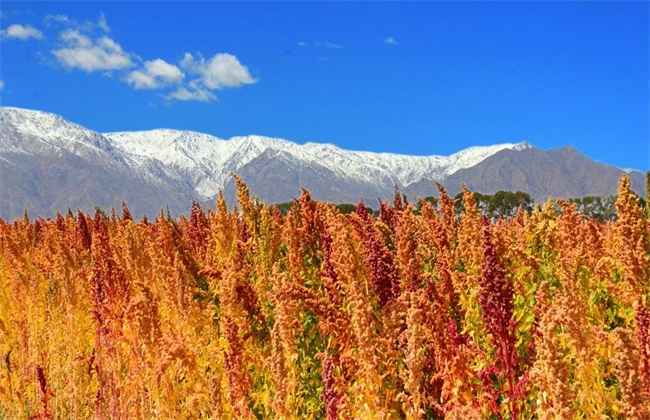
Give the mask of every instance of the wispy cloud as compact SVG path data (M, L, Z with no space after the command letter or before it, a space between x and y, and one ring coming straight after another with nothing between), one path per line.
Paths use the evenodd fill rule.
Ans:
M384 41L385 44L396 45L398 45L398 43L395 39L394 37L387 37Z
M188 88L189 87L181 86L175 91L165 96L166 99L173 99L181 101L190 101L209 102L213 101L217 99L216 95L206 89L197 86Z
M100 15L98 22L98 25L100 29L101 29L105 32L110 32L111 29L110 28L103 12L101 12Z
M307 43L303 41L301 41L296 44L301 47L306 47L307 45Z
M319 42L315 45L318 47L324 48L333 49L339 50L344 48L344 47L338 44L330 42Z
M4 89L5 83L4 85L4 80L0 79L0 91L3 91Z
M45 25L49 27L57 26L62 27L72 28L85 33L93 33L102 32L107 33L111 31L104 13L100 12L98 20L94 21L87 20L83 21L78 21L64 14L54 14L46 15L44 19Z
M22 40L26 40L30 38L41 39L45 38L41 31L30 25L12 24L6 29L0 31L0 36L3 38L14 38Z
M131 72L126 76L124 80L136 89L157 89L171 85L180 83L183 79L184 75L178 67L161 59L154 60L145 62L142 69Z
M54 24L71 24L75 23L66 15L62 14L59 14L55 15L46 15L44 21L46 25L50 26Z
M88 36L74 29L70 29L61 33L59 37L63 45L62 48L52 50L51 52L61 64L70 69L79 69L88 72L125 69L133 66L134 62L132 61L133 55L125 52L119 44L110 38L105 36L97 39L92 39Z

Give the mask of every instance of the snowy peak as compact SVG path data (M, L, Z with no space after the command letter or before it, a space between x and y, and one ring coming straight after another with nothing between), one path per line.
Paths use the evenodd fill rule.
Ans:
M423 180L441 180L459 171L474 166L503 149L522 150L532 147L527 143L472 147L448 156L418 156L345 150L331 144L308 143L301 145L286 140L255 135L235 137L225 140L211 135L189 131L163 129L129 132L116 132L101 134L67 121L59 116L44 112L4 107L0 111L0 149L41 153L63 149L70 153L108 165L126 165L146 179L154 180L164 176L179 184L188 184L201 199L211 199L232 179L231 175L260 160L268 160L268 156L282 157L294 166L320 168L315 172L347 182L369 185L378 184L405 187Z
M303 154L303 159L322 164L333 170L344 168L346 172L355 177L370 180L384 177L401 186L406 186L418 181L423 177L440 178L448 176L459 170L473 166L490 156L504 149L514 149L518 144L503 144L494 146L474 147L464 150L450 156L416 156L388 153L378 153L359 151L348 151L329 144L322 145L314 143L308 143L300 147Z
M376 203L377 198L391 199L394 185L413 199L437 193L433 182L442 183L450 194L458 193L461 183L478 192L491 193L500 190L526 190L536 199L613 194L622 170L592 161L573 149L540 150L525 142L471 147L450 155L413 156L400 154L345 150L332 144L305 143L299 144L286 140L255 135L225 139L197 132L167 129L101 134L49 113L0 106L0 192L13 200L0 200L0 215L22 215L23 209L35 203L43 211L62 210L82 204L91 210L95 205L120 207L122 200L140 205L140 212L155 212L161 208L184 209L193 200L210 203L221 189L230 202L237 196L232 174L237 173L247 182L251 193L268 202L287 201L299 196L301 187L307 188L315 199L336 202L357 202L360 198L369 203ZM632 170L633 185L642 183L644 175Z
M97 160L104 160L107 165L126 165L120 154L115 148L112 142L100 134L68 121L57 115L49 113L8 107L0 107L0 151L19 153L42 154L67 152L86 159Z
M314 166L322 166L343 179L352 179L367 183L380 182L405 187L424 178L441 179L458 171L475 165L490 156L504 149L521 149L528 147L523 144L504 144L493 146L473 147L449 156L414 156L386 153L377 153L345 150L330 144L309 143L301 145L286 140L259 136L242 136L224 140L210 135L187 131L163 130L134 132L106 133L106 137L134 159L142 163L153 158L168 167L168 174L173 177L175 172L182 172L182 176L190 176L197 192L205 199L212 198L226 185L232 174L270 151L290 157L292 161Z
M23 135L31 135L51 144L61 147L66 147L77 142L85 142L100 148L111 148L111 144L98 133L92 131L78 125L69 122L57 115L39 111L24 110L19 108L2 107L0 113L0 121L4 129L12 128Z
M75 131L89 131L78 125L69 122L57 115L40 111L36 111L10 107L2 107L0 114L1 121L5 127L10 125L14 127L24 134L30 134L39 135L44 132L48 132L55 136L59 135L64 132Z
M258 136L236 137L229 140L225 140L206 134L188 131L161 129L146 131L108 133L104 135L133 160L139 163L140 168L151 165L155 161L163 165L168 176L179 179L184 178L189 179L200 197L206 199L213 198L226 184L233 174L271 147L286 147L294 144L286 141Z
M183 131L163 129L134 132L120 132L104 134L116 147L140 161L144 159L155 159L167 165L182 167L191 167L204 158L219 152L222 147L223 141L215 137L198 133Z
M503 150L508 149L519 151L531 148L532 146L526 142L522 142L514 144L510 143L490 146L476 146L468 148L451 155L446 159L448 163L448 170L447 174L450 175L461 169L465 169L474 166L489 157Z

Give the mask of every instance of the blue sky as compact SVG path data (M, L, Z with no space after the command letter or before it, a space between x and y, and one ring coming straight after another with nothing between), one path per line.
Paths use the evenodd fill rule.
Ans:
M99 132L161 128L187 129L225 137L252 134L280 137L300 143L311 141L332 143L347 149L426 155L449 154L469 146L525 141L544 149L573 145L589 157L624 168L650 169L649 2L142 2L3 2L0 8L0 92L2 105L50 111Z

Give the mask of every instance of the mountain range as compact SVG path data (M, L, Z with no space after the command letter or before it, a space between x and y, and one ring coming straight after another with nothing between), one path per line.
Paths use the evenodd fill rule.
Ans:
M356 203L359 199L376 208L378 198L391 199L395 186L412 199L438 194L433 182L444 184L450 194L458 193L463 182L472 190L487 194L500 190L519 190L527 192L539 203L549 197L574 197L615 194L622 170L590 159L571 146L545 151L525 142L472 147L448 156L414 156L344 150L331 144L308 143L301 145L286 140L259 136L234 137L227 140L196 132L161 129L148 131L99 133L73 123L51 113L0 106L0 217L11 220L22 216L25 208L31 216L52 217L57 211L64 212L69 208L91 211L97 206L119 208L125 200L134 216L155 215L162 207L174 214L188 211L192 200L211 205L221 188L230 203L234 203L235 186L232 174L237 173L246 181L251 193L268 202L284 202L299 196L303 187L309 190L315 199L337 203ZM628 171L634 189L641 194L644 190L645 175L638 171Z

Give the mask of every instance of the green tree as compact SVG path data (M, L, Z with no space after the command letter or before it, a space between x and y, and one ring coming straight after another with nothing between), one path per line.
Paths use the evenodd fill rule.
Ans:
M352 213L356 211L356 205L349 203L341 203L334 206L343 214ZM283 202L274 204L282 214L287 214L296 201L296 200L287 202ZM376 213L371 207L365 207L369 214L374 215Z
M616 207L616 195L611 195L607 197L590 196L569 199L568 201L576 204L577 211L591 218L599 221L603 223L607 221L613 221L617 218Z
M297 200L292 200L294 201L284 202L273 204L277 207L281 214L286 215L296 201Z
M534 202L528 193L520 191L513 192L509 191L497 191L494 195L489 196L486 214L489 218L494 219L501 217L510 217L516 214L520 206L524 209L523 210L528 212L532 211Z
M500 190L491 195L474 192L474 199L477 205L489 219L493 219L504 218L514 216L521 205L524 211L529 212L533 210L534 201L529 194L521 191L512 192ZM462 193L458 193L454 198L457 213L460 213L463 207Z

